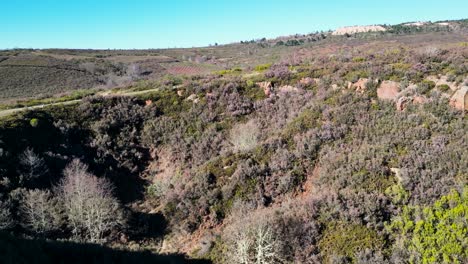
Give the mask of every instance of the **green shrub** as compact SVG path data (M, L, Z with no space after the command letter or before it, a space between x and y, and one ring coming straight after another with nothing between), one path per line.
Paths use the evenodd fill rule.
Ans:
M390 232L395 234L397 240L403 247L408 249L411 253L410 263L464 263L468 258L468 225L467 221L468 213L468 185L462 193L453 190L447 195L442 197L432 205L428 206L405 206L402 213L397 217L396 216L387 227Z
M450 89L450 87L449 86L445 84L440 84L442 85L438 85L437 87L440 91L444 92L448 92Z
M231 69L227 69L218 71L215 73L219 75L234 74L238 74L242 72L242 69L240 68L235 68Z
M265 64L258 65L255 67L255 71L261 72L266 70L270 69L270 68L272 64L270 63Z
M39 123L39 120L36 118L32 118L30 121L30 125L33 127L37 127Z
M321 114L320 112L312 110L313 109L306 109L301 113L287 125L285 129L283 134L286 139L292 139L294 135L308 130L318 125L318 119L320 118Z
M367 249L376 250L383 248L384 243L383 238L378 235L374 230L369 229L365 226L349 223L334 222L329 225L319 243L319 247L322 255L325 261L324 263L330 263L331 258L339 256L347 259L355 263L355 255L356 253Z
M364 62L365 60L365 58L361 57L356 57L351 60L354 62Z
M423 80L422 82L418 84L418 92L421 94L428 95L433 88L435 88L435 83L432 81L427 80Z

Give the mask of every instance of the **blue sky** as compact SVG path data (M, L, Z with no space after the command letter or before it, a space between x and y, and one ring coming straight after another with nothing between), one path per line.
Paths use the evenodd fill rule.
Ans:
M267 0L234 0L230 1L218 0L169 0L165 1L151 0L2 0L0 7L0 49L11 48L97 48L101 49L114 48L157 48L206 46L213 43L228 43L243 40L326 30L348 25L385 24L394 24L408 21L457 19L468 18L468 0L393 0L383 1L375 0L347 1L329 0L325 1L289 0L285 1Z

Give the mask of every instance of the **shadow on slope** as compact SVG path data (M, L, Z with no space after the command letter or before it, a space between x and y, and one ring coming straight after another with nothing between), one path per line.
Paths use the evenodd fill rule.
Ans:
M147 252L137 252L118 250L94 244L83 244L68 242L61 242L41 240L32 240L14 237L8 234L0 233L0 263L10 264L31 263L65 263L69 264L78 263L85 263L89 264L98 263L165 263L173 264L186 263L211 263L210 261L204 260L191 260L183 255L158 255Z

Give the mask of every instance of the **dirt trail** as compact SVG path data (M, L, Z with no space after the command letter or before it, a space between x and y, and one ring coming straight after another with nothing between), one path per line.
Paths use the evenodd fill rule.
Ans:
M44 104L26 107L22 107L10 109L2 110L0 112L0 117L4 117L18 112L29 110L39 109L51 106L64 105L69 105L78 103L82 101L82 99L75 99L77 100L73 100L62 102L52 103L48 104ZM157 91L160 89L158 88L154 88L156 89L152 89L140 91L124 92L126 91L119 93L114 93L107 91L108 92L103 92L96 94L99 96L107 97L114 96L135 96L152 92Z

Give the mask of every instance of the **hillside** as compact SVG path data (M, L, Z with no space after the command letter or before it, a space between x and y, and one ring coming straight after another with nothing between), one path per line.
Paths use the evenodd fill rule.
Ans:
M90 90L106 90L111 88L127 86L139 80L154 80L166 76L202 75L212 73L216 71L235 68L247 69L259 64L272 63L286 59L292 56L302 56L306 53L318 54L322 51L332 54L342 46L352 46L360 40L365 41L370 39L384 42L394 40L396 36L407 35L420 35L426 33L433 34L435 39L430 41L442 41L453 42L453 39L444 40L446 34L462 41L467 29L466 20L458 20L432 23L426 22L419 24L412 23L390 26L359 26L349 27L331 32L319 32L302 35L285 36L274 39L260 39L224 45L201 48L174 49L132 50L62 50L58 49L38 50L8 50L0 51L0 103L13 103L18 100L32 98L44 98L69 94L75 91ZM373 27L385 30L378 32L370 32ZM420 42L416 36L414 42ZM329 48L336 49L330 52Z
M34 110L11 111L0 118L0 229L9 234L0 234L0 243L18 245L17 249L10 246L4 252L16 257L31 248L46 262L48 254L57 260L63 258L60 252L80 252L97 262L159 261L163 263L205 262L210 263L466 263L468 259L467 215L468 211L468 119L468 41L467 20L432 23L408 23L393 26L383 25L386 31L337 34L326 32L259 40L202 48L155 50L14 50L0 52L0 98L5 109L37 104Z

